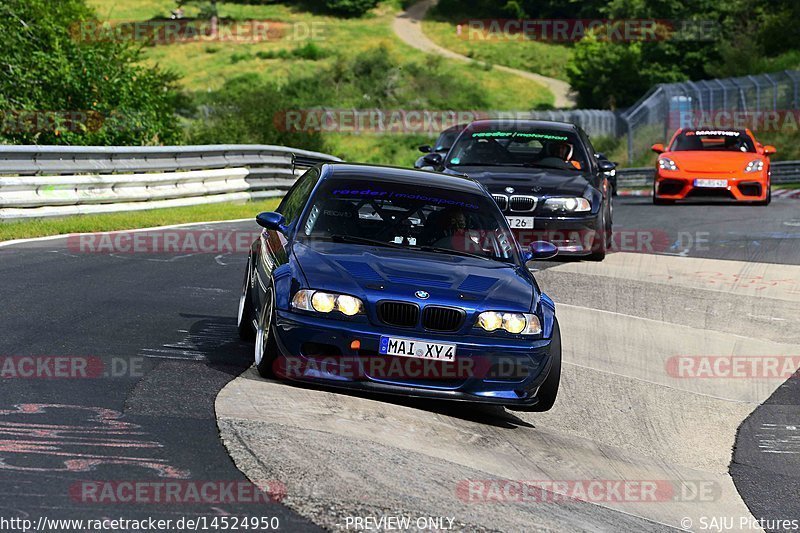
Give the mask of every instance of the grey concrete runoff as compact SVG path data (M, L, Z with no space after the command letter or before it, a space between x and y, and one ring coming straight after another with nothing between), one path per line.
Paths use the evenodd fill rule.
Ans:
M216 398L216 410L222 439L238 468L250 479L277 479L287 486L286 505L326 529L346 530L356 516L450 517L464 531L632 531L670 529L700 530L706 516L728 516L751 523L754 519L727 473L738 426L781 385L783 379L719 379L676 375L669 359L680 356L754 356L798 353L797 346L786 342L784 321L795 321L800 294L791 283L767 283L772 280L800 280L799 266L617 252L602 263L569 262L539 272L541 287L556 297L559 316L565 350L562 389L555 407L548 413L514 413L495 408L357 395L263 380L251 369L227 385ZM542 481L565 481L578 485L594 480L656 481L675 490L657 501L597 499L578 501L473 501L463 495L465 484L478 480ZM716 320L697 320L696 301L706 301L726 312ZM584 276L599 288L588 297L576 279ZM767 313L760 328L746 327L753 312ZM621 288L633 283L640 298L625 297ZM741 281L755 277L766 282L758 285Z

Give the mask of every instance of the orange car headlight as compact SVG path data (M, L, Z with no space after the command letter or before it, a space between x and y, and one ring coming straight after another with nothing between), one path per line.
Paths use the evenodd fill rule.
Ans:
M758 159L749 162L745 168L744 172L747 173L759 172L763 170L764 164L763 160Z
M666 157L661 157L658 161L659 168L662 170L677 171L678 168L675 162L671 159Z

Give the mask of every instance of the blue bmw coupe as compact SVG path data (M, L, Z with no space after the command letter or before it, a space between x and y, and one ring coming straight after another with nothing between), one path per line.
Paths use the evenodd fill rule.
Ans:
M543 411L551 408L558 392L561 366L560 334L553 301L541 291L525 263L554 256L557 250L551 243L537 242L521 251L497 205L483 185L467 177L380 166L335 163L316 166L301 176L283 199L277 211L258 214L257 223L265 229L251 247L238 312L239 335L255 341L255 362L260 375L366 391L504 405L514 410Z

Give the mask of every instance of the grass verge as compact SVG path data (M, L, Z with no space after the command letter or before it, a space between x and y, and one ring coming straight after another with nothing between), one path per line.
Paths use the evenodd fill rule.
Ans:
M457 32L457 23L433 18L423 20L423 30L430 39L440 46L482 62L501 65L550 77L567 81L565 66L572 54L571 48L563 45L538 42L518 36L507 35L503 38L483 39L469 37L469 30L463 26L460 37Z
M93 215L79 215L60 218L13 221L0 224L0 241L67 234L125 230L186 223L222 220L231 220L255 217L259 212L275 210L279 202L278 198L255 202L207 204L195 206Z

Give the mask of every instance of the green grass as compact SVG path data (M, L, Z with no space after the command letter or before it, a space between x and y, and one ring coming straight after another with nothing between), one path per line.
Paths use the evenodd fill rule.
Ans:
M274 210L278 204L278 198L254 202L209 204L185 207L93 215L80 215L61 218L52 218L0 223L0 241L75 233L81 233L124 230L203 221L240 219L253 217L260 212Z
M502 65L567 81L565 66L571 55L571 48L563 45L546 43L525 39L520 36L510 36L506 39L493 38L484 40L470 39L468 30L463 27L461 37L457 33L457 22L429 19L423 21L423 30L428 37L437 44L458 53L486 63Z
M344 19L310 13L296 7L278 3L247 5L223 2L218 5L220 17L238 20L269 20L288 25L287 38L258 43L234 42L196 42L144 47L144 62L175 72L180 78L179 83L189 94L219 89L226 80L243 74L254 73L263 79L284 83L301 75L310 75L331 68L336 64L337 56L349 58L384 45L392 57L424 65L432 59L429 55L408 46L397 38L392 31L392 19L401 10L398 1L387 1L361 19ZM453 64L443 61L441 70L480 90L482 104L466 111L495 110L521 110L551 106L554 101L553 95L546 87L533 81L493 70L490 66ZM350 160L409 166L419 155L415 146L432 141L435 136L326 134L325 138L333 153ZM175 6L174 0L88 0L102 18L114 20L147 20L154 17L167 16ZM324 52L323 57L315 60L299 58L291 51L304 47L310 40L290 37L313 28L318 32L314 44ZM417 97L424 102L425 95L414 96L400 103L397 108L419 109L424 106L415 101ZM186 8L186 17L196 15L196 7ZM365 97L363 108L373 107Z
M428 55L406 45L397 39L392 30L392 20L399 9L395 2L384 3L363 18L347 19L313 14L285 4L249 5L224 3L219 4L220 17L241 20L264 20L286 25L287 31L283 38L261 43L233 42L194 42L145 47L145 63L158 65L179 74L182 86L190 91L204 91L219 88L225 80L240 74L254 72L266 79L286 81L291 74L310 73L334 63L336 54L351 57L384 44L391 53L401 54L407 61L426 62ZM547 88L532 81L482 68L465 68L461 65L444 65L457 75L480 87L487 98L490 109L527 109L540 105L552 104L553 96ZM156 16L167 16L176 4L171 0L88 0L101 17L114 20L146 20ZM291 59L261 59L271 52L300 48L310 40L306 33L316 29L317 37L314 41L320 48L332 52L331 56L316 61L297 58ZM186 16L193 16L194 10L187 9Z

